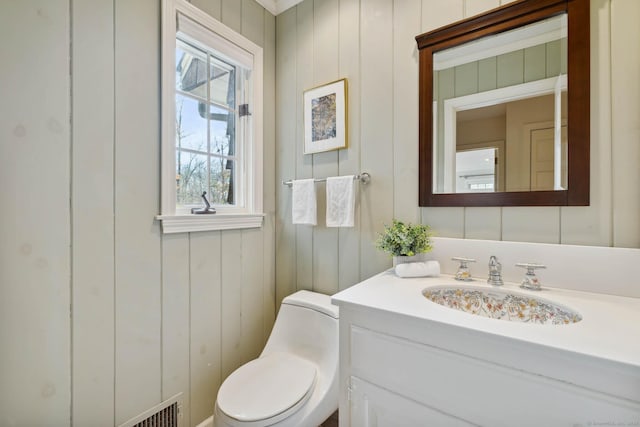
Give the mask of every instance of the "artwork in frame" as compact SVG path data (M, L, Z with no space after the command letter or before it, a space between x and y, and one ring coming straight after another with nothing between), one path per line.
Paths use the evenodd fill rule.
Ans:
M305 91L303 96L304 114L304 154L310 154L334 150L347 147L347 139L346 135L347 127L347 79L341 79Z

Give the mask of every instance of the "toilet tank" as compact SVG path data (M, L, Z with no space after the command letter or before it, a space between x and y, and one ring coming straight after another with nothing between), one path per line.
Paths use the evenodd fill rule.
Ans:
M305 358L315 361L320 365L338 357L338 320L339 314L337 306L331 304L331 297L326 295L308 291L298 291L283 300L272 331L264 349L262 355L275 351L282 351L291 352Z

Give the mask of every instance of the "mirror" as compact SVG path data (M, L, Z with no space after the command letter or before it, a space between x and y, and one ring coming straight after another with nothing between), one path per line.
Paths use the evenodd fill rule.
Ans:
M416 37L420 54L420 206L553 206L589 204L589 0L522 0Z

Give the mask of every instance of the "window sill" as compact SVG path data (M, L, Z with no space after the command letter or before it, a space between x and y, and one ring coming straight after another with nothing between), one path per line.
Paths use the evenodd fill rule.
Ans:
M157 215L156 219L162 221L162 230L163 234L167 234L189 232L224 230L254 228L260 228L262 225L264 214L260 213L258 214L215 214L199 215L195 214L179 215Z

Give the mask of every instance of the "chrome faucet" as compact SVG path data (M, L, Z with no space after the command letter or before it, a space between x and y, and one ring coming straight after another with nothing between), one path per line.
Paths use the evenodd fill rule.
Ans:
M487 283L494 286L500 286L504 285L501 274L502 266L498 261L496 256L491 256L489 263L489 277Z

